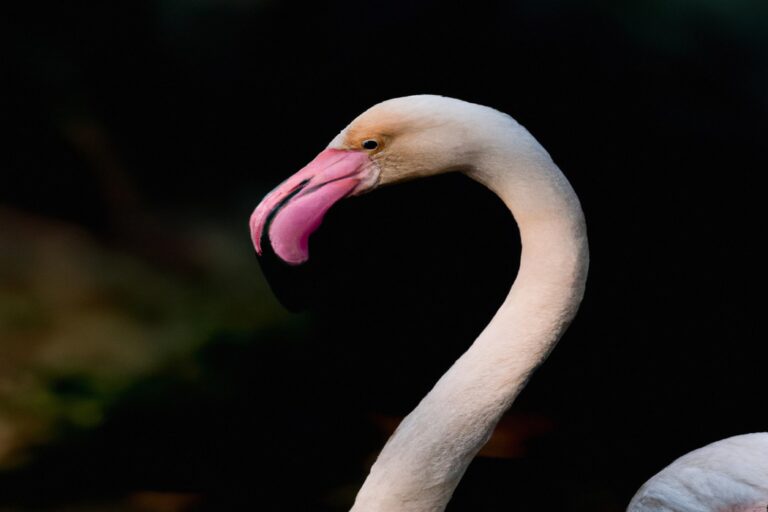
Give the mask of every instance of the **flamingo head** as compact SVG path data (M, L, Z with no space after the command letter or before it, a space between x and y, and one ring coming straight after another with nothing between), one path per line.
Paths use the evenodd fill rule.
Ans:
M326 149L302 169L281 184L266 196L256 208L250 219L251 236L257 253L262 254L265 244L269 243L277 256L290 265L298 265L308 260L308 238L320 225L324 216L333 204L346 197L365 193L381 185L466 168L471 161L472 151L467 140L469 131L465 114L471 104L459 100L438 96L422 95L393 99L376 105L362 114L333 139Z

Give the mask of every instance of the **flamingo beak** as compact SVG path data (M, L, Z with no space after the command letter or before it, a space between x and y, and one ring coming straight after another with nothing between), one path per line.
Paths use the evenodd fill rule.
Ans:
M301 170L289 178L266 196L256 208L250 218L251 237L257 253L263 255L263 238L267 237L276 255L290 265L298 265L308 260L308 238L320 225L324 216L331 206L343 198L370 189L378 178L378 169L365 151L326 149Z

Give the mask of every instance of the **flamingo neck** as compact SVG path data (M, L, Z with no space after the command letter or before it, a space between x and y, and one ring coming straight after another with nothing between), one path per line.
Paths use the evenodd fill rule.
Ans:
M489 324L472 345L441 378L415 409L405 418L383 449L358 495L351 512L436 512L444 510L468 465L488 439L501 416L511 405L536 367L546 358L576 313L583 294L588 264L588 251L585 223L578 199L570 185L546 152L524 128L505 115L504 128L485 135L486 139L465 173L492 190L506 203L517 221L522 243L520 269L509 294Z

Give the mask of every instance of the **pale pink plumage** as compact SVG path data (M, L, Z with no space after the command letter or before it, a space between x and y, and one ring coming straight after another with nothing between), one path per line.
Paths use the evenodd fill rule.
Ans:
M264 229L273 218L268 235L277 255L291 265L307 260L307 239L333 203L350 194L371 189L380 185L459 169L491 189L506 203L518 222L523 248L519 273L509 295L487 328L401 424L382 450L355 502L352 512L442 512L470 461L485 443L498 420L518 395L533 370L546 358L576 312L583 293L589 259L585 223L577 196L547 153L527 131L508 116L489 108L443 97L426 95L394 99L372 107L341 132L319 157L264 199L251 218L252 238L259 254ZM752 434L723 440L681 457L645 484L630 503L628 512L764 512L768 506L768 434ZM368 153L361 140L379 140L380 150Z
M628 512L766 512L768 508L768 433L758 433L732 437L711 444L682 456L648 481L637 493L629 505Z

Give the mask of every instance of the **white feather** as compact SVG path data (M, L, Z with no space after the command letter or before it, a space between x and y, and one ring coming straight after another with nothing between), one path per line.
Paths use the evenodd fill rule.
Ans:
M757 433L733 437L713 443L679 458L643 485L629 505L628 512L748 512L768 510L768 433Z

